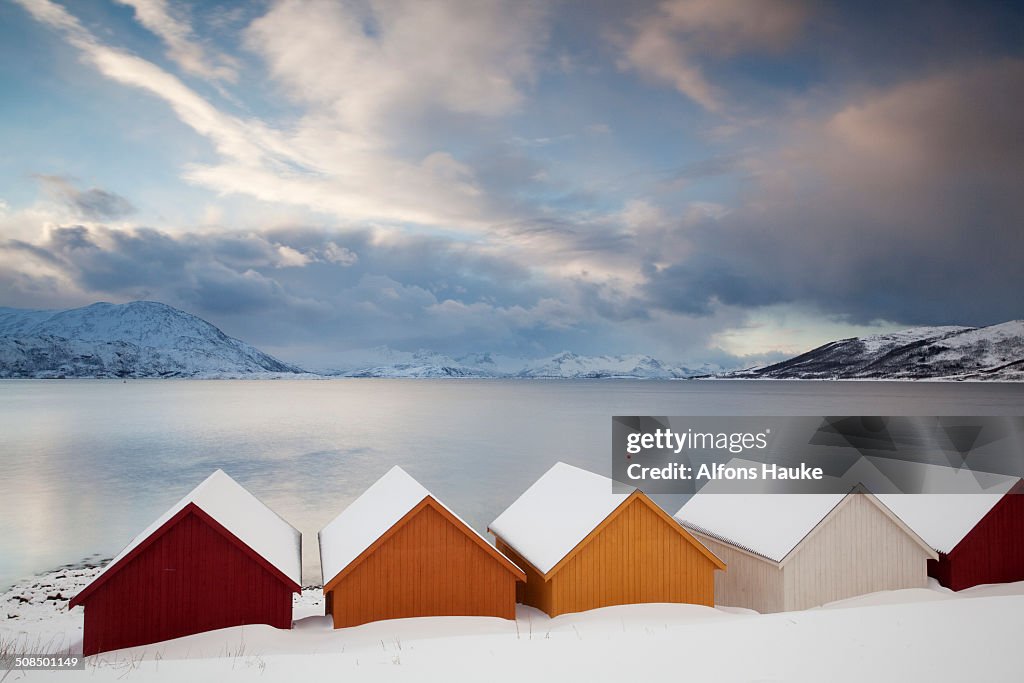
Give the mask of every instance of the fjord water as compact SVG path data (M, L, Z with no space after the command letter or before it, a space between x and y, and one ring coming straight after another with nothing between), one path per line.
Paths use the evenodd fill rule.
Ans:
M480 531L557 459L603 472L608 468L612 415L1019 415L1024 408L1024 384L769 381L469 380L400 380L351 379L316 381L67 380L0 380L0 589L23 577L95 555L108 558L215 469L222 468L303 532L304 583L320 581L316 532L390 467L398 463Z

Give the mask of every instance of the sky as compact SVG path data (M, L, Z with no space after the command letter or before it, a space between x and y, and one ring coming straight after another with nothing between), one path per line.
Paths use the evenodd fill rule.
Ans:
M566 350L587 354L643 353L675 362L732 366L777 359L837 338L923 325L984 325L1024 317L1024 40L1024 10L1011 3L808 2L791 0L666 0L658 2L491 0L282 0L210 3L157 0L0 0L0 307L67 308L102 301L157 300L187 310L286 360L326 368L346 354L377 348L540 357Z

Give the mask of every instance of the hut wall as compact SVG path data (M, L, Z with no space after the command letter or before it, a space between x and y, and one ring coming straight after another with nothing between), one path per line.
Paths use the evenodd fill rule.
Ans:
M992 583L1006 583L1024 580L1024 493L1009 493L1003 497L960 543L947 555L942 553L938 561L929 562L929 574L953 590L962 590L976 585Z
M472 532L431 505L424 505L399 522L382 542L370 547L328 592L335 629L385 619L428 616L490 616L515 619L516 575L471 537Z
M525 601L553 616L613 605L660 602L667 603L689 603L712 606L714 601L715 564L693 542L684 537L686 533L644 496L635 496L620 507L600 526L557 568L546 583L535 571L530 573L523 594Z
M784 611L784 591L783 574L778 564L755 556L702 534L694 534L699 539L727 565L727 570L717 575L715 585L715 601L716 605L739 607L756 610L761 613L770 613Z
M85 599L84 651L86 655L150 643L221 628L246 624L266 624L279 628L290 628L292 621L292 588L272 573L250 551L242 550L223 527L216 528L199 514L188 511L123 566L112 568L113 573Z
M921 587L927 586L927 551L890 517L864 495L856 494L851 496L804 540L784 564L785 610L800 610L830 602L877 591Z

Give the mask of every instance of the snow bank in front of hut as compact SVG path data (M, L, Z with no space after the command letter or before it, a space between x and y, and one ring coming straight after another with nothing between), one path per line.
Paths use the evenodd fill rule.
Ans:
M90 681L295 681L300 680L409 681L602 681L687 679L705 681L768 680L807 681L1009 681L1019 681L1019 634L1024 631L1024 582L980 587L957 593L942 588L883 592L830 605L835 608L762 615L745 610L664 604L617 606L551 618L533 608L519 606L515 622L496 618L448 617L392 620L334 631L324 615L321 591L311 587L295 598L296 627L289 631L263 626L236 627L91 657L87 664ZM0 609L18 609L18 616L0 621L0 642L10 642L14 633L29 638L56 633L81 633L82 608L69 611L47 596L86 584L96 568L65 569L23 582L0 598ZM78 679L64 672L31 672L16 680L61 682Z
M83 606L68 610L68 601L94 580L110 562L110 558L92 557L75 564L70 565L20 581L0 596L0 651L43 654L82 652L84 612ZM319 586L305 587L301 594L293 596L293 619L298 620L324 615L324 597ZM272 627L263 627L276 632Z

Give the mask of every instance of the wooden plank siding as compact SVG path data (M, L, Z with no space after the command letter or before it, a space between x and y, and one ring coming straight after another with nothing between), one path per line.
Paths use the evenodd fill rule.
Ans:
M326 598L335 628L353 626L377 620L427 616L490 616L515 619L516 585L523 575L518 569L496 558L495 553L483 548L473 532L440 506L427 499L431 503L418 506L325 587Z
M783 573L781 567L776 563L694 531L694 535L727 564L727 571L717 576L715 587L715 605L742 607L755 610L761 613L770 613L784 611L784 592Z
M552 593L551 582L546 580L543 575L531 564L500 538L496 538L496 546L498 550L507 556L515 563L523 569L527 580L518 584L516 590L516 601L520 603L533 606L551 615L552 605L551 606Z
M764 613L806 609L826 603L877 591L927 586L927 563L932 554L915 535L870 497L856 492L846 497L780 562L762 556L698 532L693 532L710 549L727 563L728 570L717 578L715 589L716 604L751 609Z
M834 601L878 591L923 587L927 585L927 552L881 509L862 494L851 494L797 549L784 568L785 594L784 610L800 610Z
M721 566L697 540L645 496L639 493L632 495L545 576L499 538L497 547L526 569L526 586L518 592L520 600L553 616L614 605L657 602L714 605L715 571Z
M292 621L292 593L298 586L290 586L241 546L241 542L199 510L186 508L143 548L114 567L102 583L84 599L85 613L83 651L85 655L155 642L226 627L248 624L266 624L279 628L290 628Z
M938 560L929 561L928 573L945 586L956 591L982 584L1015 582L1024 580L1024 486L1018 484L998 502L948 554L940 553Z

